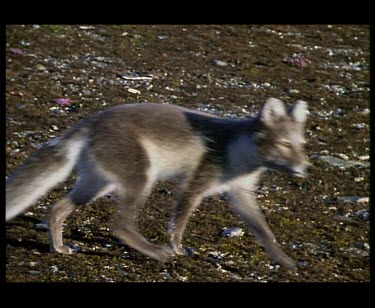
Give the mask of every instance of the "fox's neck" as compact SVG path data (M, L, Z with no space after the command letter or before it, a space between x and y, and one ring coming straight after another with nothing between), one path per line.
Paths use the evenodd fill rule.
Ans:
M192 129L205 137L209 140L214 143L221 144L230 142L234 139L241 135L247 135L257 131L260 122L258 118L253 118L237 120L214 117L209 117L198 114L193 113L189 113L185 115Z

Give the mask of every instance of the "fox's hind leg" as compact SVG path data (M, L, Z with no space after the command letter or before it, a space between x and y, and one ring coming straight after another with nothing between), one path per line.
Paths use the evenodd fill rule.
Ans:
M139 137L135 135L130 131L118 131L110 130L110 135L94 141L94 150L95 156L100 166L116 184L116 193L120 198L120 205L117 211L114 215L112 229L119 239L131 247L152 258L163 261L174 255L173 251L167 246L162 246L154 244L148 241L140 234L137 222L139 213L146 201L151 191L156 178L152 171L151 162L147 151L139 140Z
M70 199L66 197L55 204L52 209L50 213L48 221L49 225L49 230L50 252L58 252L64 254L73 254L73 249L68 246L63 244L62 233L62 226L64 222L69 215L76 207L74 203L72 203Z
M127 181L125 190L123 194L121 194L121 204L115 214L113 228L115 233L124 243L150 257L161 261L165 261L170 257L174 256L173 251L167 246L163 246L151 243L144 238L140 233L138 229L138 215L149 195L151 193L152 183L148 182L145 176L139 175L135 178L133 177L131 181Z
M67 197L56 203L52 208L48 219L49 227L50 250L65 254L73 254L73 249L67 245L64 246L62 234L63 224L66 219L73 211L77 206L85 204L114 190L116 186L105 179L98 170L91 165L81 165L81 173L72 190Z

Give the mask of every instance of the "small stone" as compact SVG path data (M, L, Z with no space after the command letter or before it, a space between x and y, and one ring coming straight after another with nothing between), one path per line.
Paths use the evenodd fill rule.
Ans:
M226 66L229 65L225 62L220 60L213 60L213 62L215 65L222 66Z
M361 249L365 250L369 250L370 249L370 245L367 243L356 242L355 245L355 247Z
M244 232L242 229L243 228L235 227L233 228L225 228L222 232L222 236L224 237L228 237L230 238L235 237L239 237L243 236Z
M369 211L367 210L361 210L355 213L360 219L367 220L369 219Z
M311 265L311 263L307 261L299 261L298 263L297 261L297 266L302 267L310 267Z
M368 155L362 155L364 156L359 156L358 159L362 161L367 160L369 160L370 156Z
M9 49L12 54L19 55L23 55L24 53L22 49L16 48L11 48Z
M184 255L190 257L194 256L194 255L198 254L194 248L185 246L183 247L184 253Z
M27 272L31 274L33 275L36 275L41 273L41 271L34 270L30 270L30 271Z
M296 89L290 89L289 88L288 93L292 94L296 94L300 93L300 91Z
M71 99L67 98L58 98L60 99L56 99L55 102L61 106L65 106L70 104L71 103Z
M16 105L17 108L22 109L26 108L28 107L24 104L18 103Z
M354 178L355 183L356 182L360 182L364 180L364 178L362 177L358 177Z
M346 155L342 153L338 153L337 155L336 153L336 156L342 159L347 161L348 159L349 161L349 157Z
M128 91L129 92L133 94L141 94L141 92L139 90L131 88L129 88Z
M171 276L167 271L168 270L162 270L164 271L160 272L160 277L161 275L163 279L169 279L173 278Z
M343 197L338 197L338 199L336 200L340 201L354 203L368 203L369 201L369 197L365 197L349 196L341 196Z
M37 64L36 68L38 69L36 70L42 71L46 70L46 67L45 66L41 64Z
M91 30L96 28L93 26L79 26L79 29L84 30Z
M363 114L369 114L370 113L370 109L368 108L363 109L360 113Z
M54 273L58 271L58 267L56 265L52 265L54 266L51 266L51 272Z
M44 222L36 224L35 225L35 229L40 230L44 230L42 231L48 230L48 222Z
M222 259L226 257L227 255L228 257L228 253L222 253L218 251L211 251L213 252L209 252L208 255L213 258L215 259L215 261L221 260Z
M309 156L314 159L315 158L323 161L333 166L338 167L342 169L354 167L362 168L366 168L370 166L370 162L364 162L348 160L347 161L340 158L328 155L313 154L313 155Z
M353 124L352 126L358 129L362 129L366 127L367 125L364 123L356 123L358 124Z
M327 49L326 52L329 56L333 56L334 54L334 53L331 49Z

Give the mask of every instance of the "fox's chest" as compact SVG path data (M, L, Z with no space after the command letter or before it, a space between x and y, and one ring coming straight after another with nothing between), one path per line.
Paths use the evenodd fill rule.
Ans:
M148 172L149 177L154 180L163 180L172 178L187 174L188 173L195 169L200 162L201 158L204 153L204 147L198 140L189 142L182 146L173 146L171 143L167 144L158 144L147 139L143 139L142 143L149 159L150 163L150 168Z

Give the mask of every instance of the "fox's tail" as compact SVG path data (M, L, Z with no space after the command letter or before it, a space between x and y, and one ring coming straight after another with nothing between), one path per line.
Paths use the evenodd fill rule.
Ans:
M6 186L6 221L10 220L25 210L33 204L49 190L68 177L77 163L80 154L85 144L85 138L82 138L82 131L59 138L55 139L40 149L32 156L12 175L7 179Z

